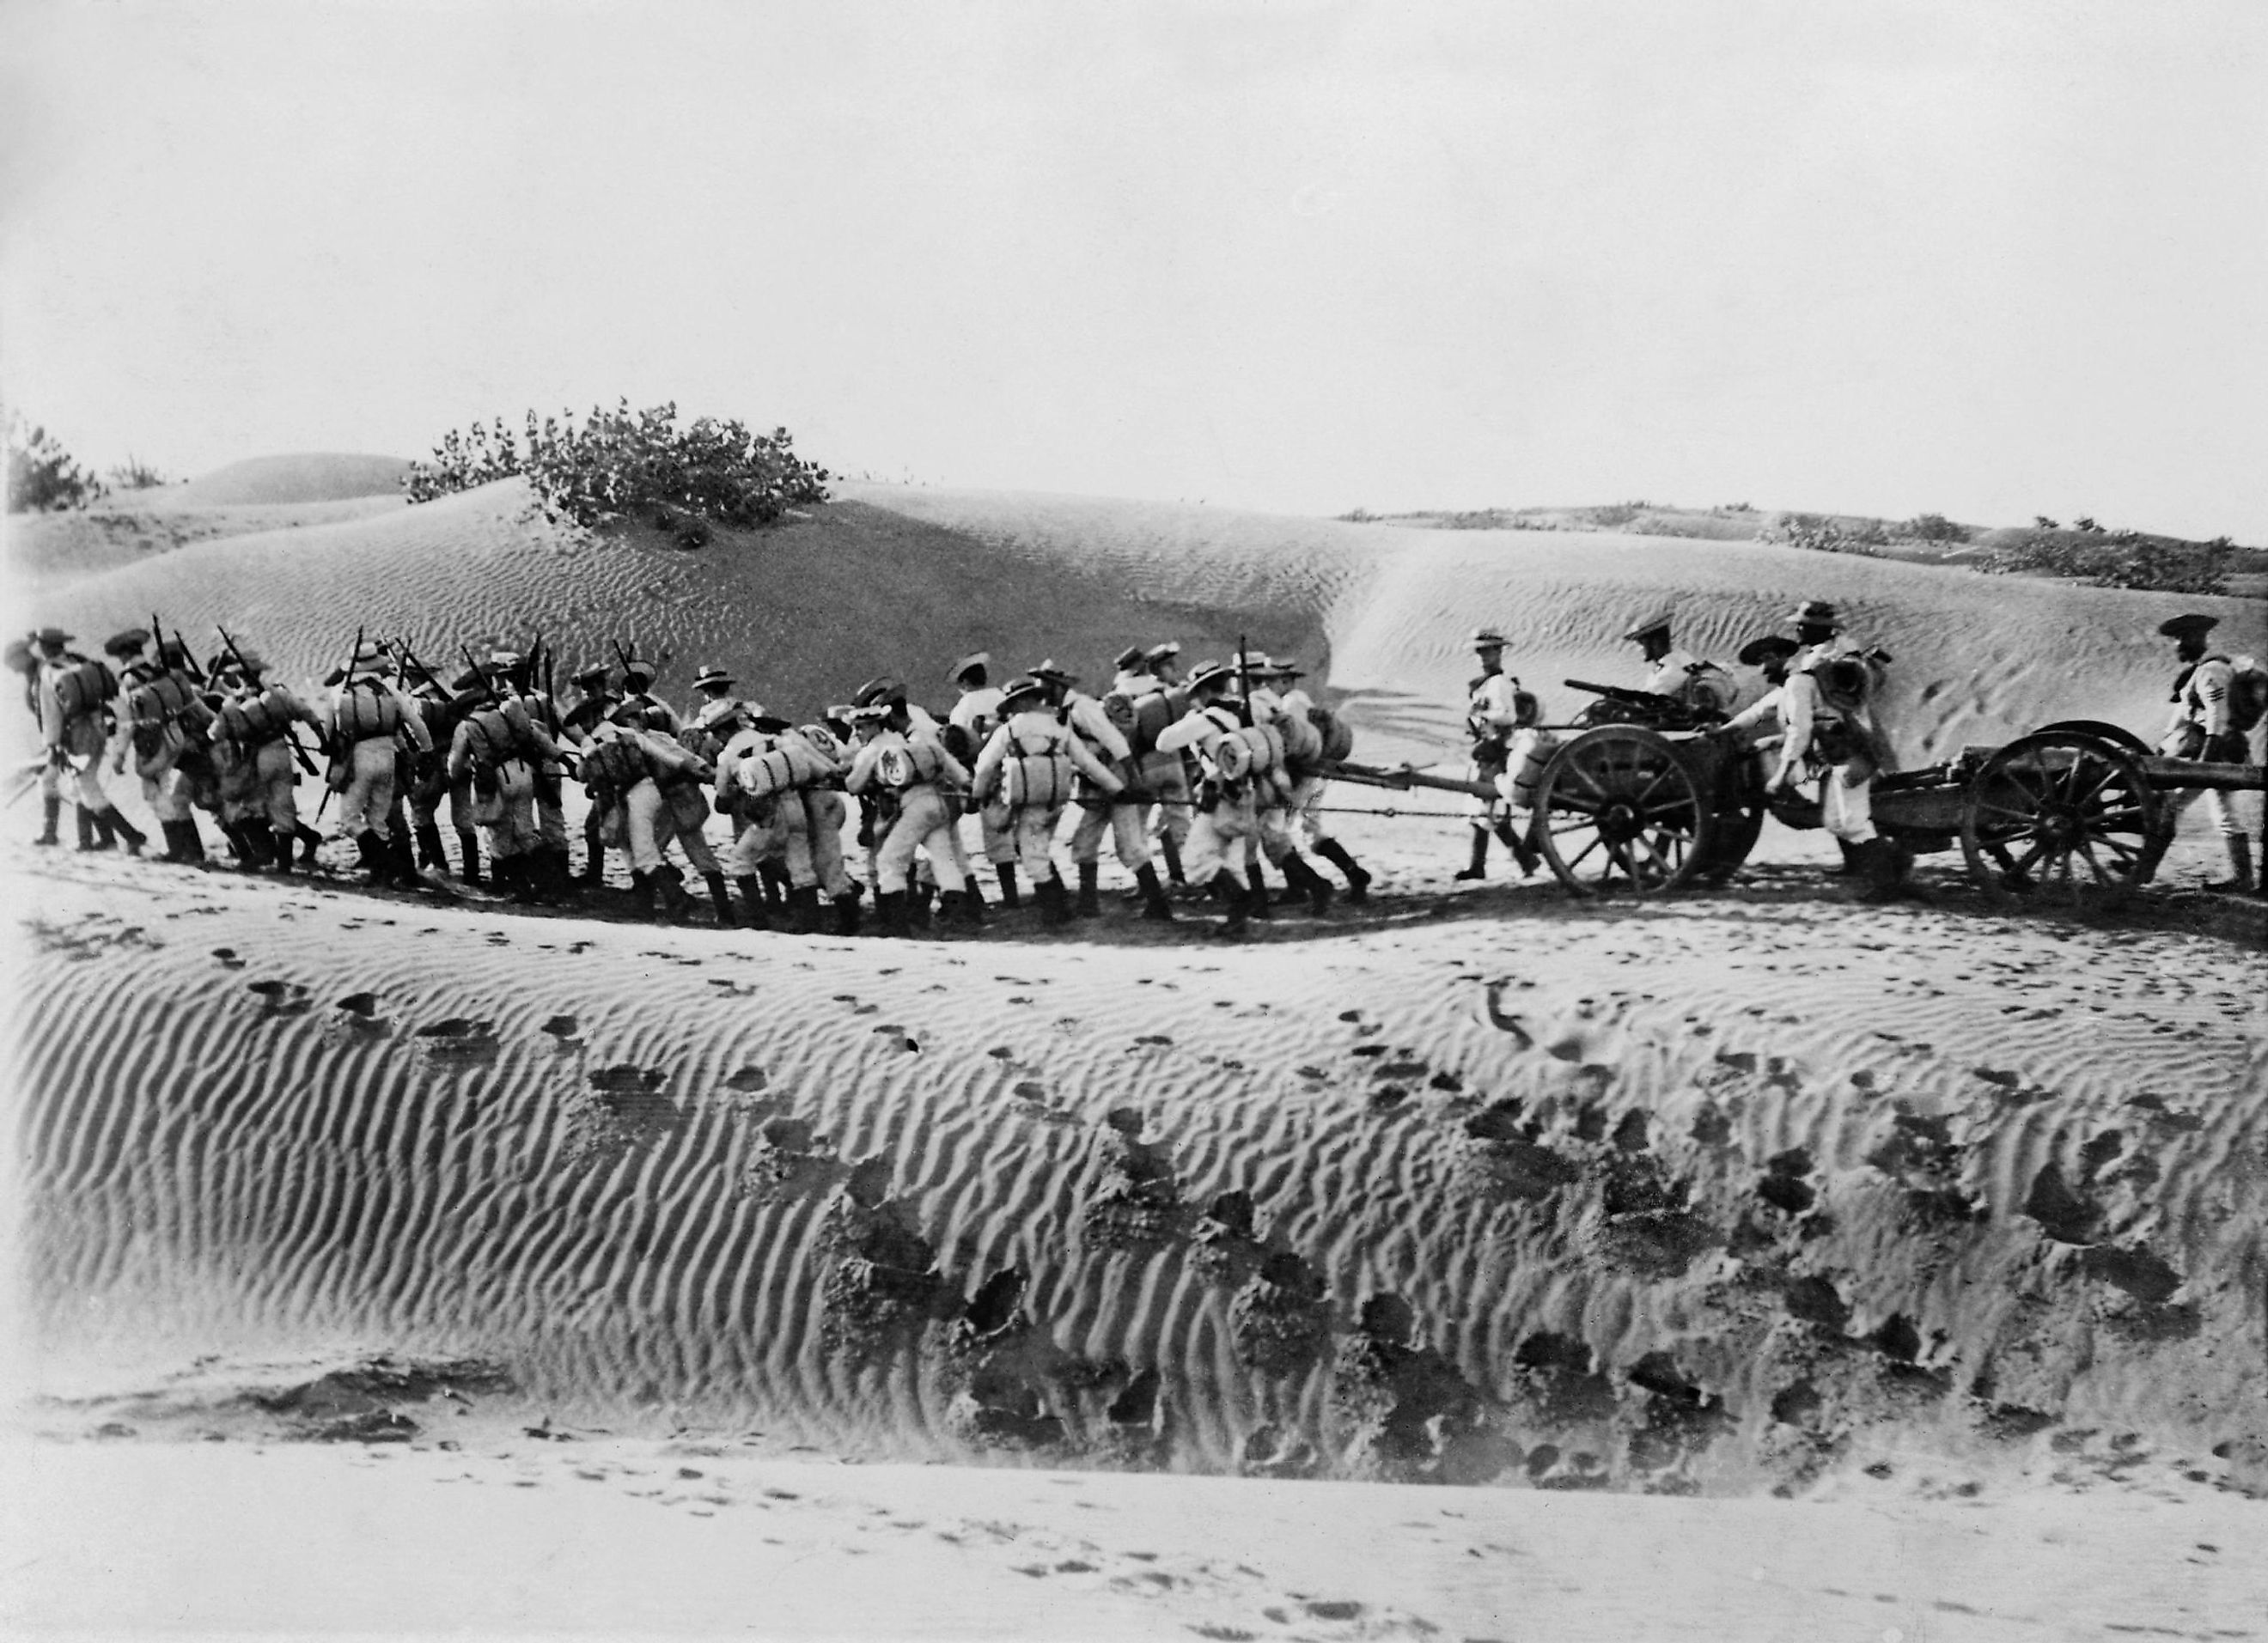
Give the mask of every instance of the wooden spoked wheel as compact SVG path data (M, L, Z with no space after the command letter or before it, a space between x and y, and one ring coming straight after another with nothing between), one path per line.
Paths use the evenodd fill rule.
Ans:
M1677 888L1696 876L1710 847L1712 822L1705 786L1671 741L1653 731L1633 726L1602 726L1572 739L1553 756L1539 777L1533 823L1535 841L1558 879L1576 894L1588 896L1624 890L1648 897Z
M1992 753L1970 780L1960 836L1970 880L1994 899L2009 904L2058 905L2080 910L2115 906L2132 894L2135 868L2162 821L2159 799L2130 752L2099 735L2071 728L2035 732Z

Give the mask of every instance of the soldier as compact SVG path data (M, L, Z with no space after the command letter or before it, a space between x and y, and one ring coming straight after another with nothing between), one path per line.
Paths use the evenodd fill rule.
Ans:
M973 926L981 920L981 909L974 906L953 848L951 812L940 784L967 787L970 774L954 759L937 734L916 724L901 685L886 678L863 686L853 706L861 740L845 778L846 789L868 800L878 919L883 935L903 937L911 933L907 903L916 855L925 853L944 894L947 913L958 923Z
M565 718L550 691L541 686L546 655L540 642L521 659L502 651L490 659L516 693L533 723L542 729L554 743L558 754L535 762L531 770L537 841L529 854L528 869L537 888L547 895L570 900L576 899L563 807L564 784L570 766L564 749Z
M1699 659L1672 642L1672 615L1666 612L1633 625L1623 636L1624 642L1638 643L1651 671L1643 687L1650 693L1675 700L1705 720L1719 719L1728 714L1735 694L1730 677L1716 664Z
M164 860L180 864L201 864L206 857L195 818L195 806L211 802L212 772L203 735L211 715L204 706L184 647L173 642L160 642L155 662L135 664L125 693L128 709L112 762L113 773L123 774L123 758L130 749L145 801L158 819L168 846Z
M538 881L537 855L541 838L534 810L535 770L542 763L563 757L549 731L534 721L510 682L509 671L519 659L512 652L492 654L490 677L468 686L475 695L460 715L449 747L446 772L453 781L469 781L473 796L472 818L487 833L491 881L509 890L515 902L534 902L544 891Z
M1737 658L1742 665L1760 669L1768 689L1754 703L1722 725L1716 727L1712 734L1741 736L1758 750L1778 746L1784 739L1786 728L1786 696L1785 689L1790 663L1801 649L1795 641L1780 634L1761 636L1742 648Z
M972 750L971 759L987 745L1002 716L1004 691L989 684L990 652L979 651L955 662L948 678L959 694L948 715L948 724L963 731ZM1000 888L1002 906L1012 909L1021 905L1018 877L1018 841L1005 803L996 797L978 807L980 844Z
M1099 860L1102 839L1108 832L1122 866L1141 884L1152 917L1163 903L1138 805L1114 802L1124 787L1131 757L1130 746L1098 698L1076 690L1077 678L1050 658L1031 671L1063 722L1085 743L1094 759L1113 773L1114 781L1106 786L1082 774L1074 783L1073 798L1080 811L1070 842L1079 884L1075 911L1079 917L1099 916Z
M849 810L842 788L851 759L851 708L847 704L828 708L819 722L798 727L799 736L834 767L828 777L803 789L811 873L817 887L829 900L835 912L835 935L856 936L860 926L859 899L862 887L846 870L842 841Z
M421 751L411 757L406 796L416 848L416 867L448 871L450 864L440 838L439 805L445 796L450 800L452 828L459 836L463 882L473 885L481 883L478 836L473 818L474 802L468 778L455 781L449 774L446 750L453 744L458 721L482 697L456 695L447 684L416 661L406 642L396 642L404 677L413 669L417 678L409 698L425 730L431 751Z
M698 729L689 733L687 750L715 765L715 808L732 818L735 837L721 859L727 876L740 889L745 921L752 928L770 928L773 895L770 880L794 881L787 865L791 835L804 825L799 786L825 774L826 767L792 741L792 727L785 720L727 702L710 704L727 709L718 719L736 728L712 754L712 737Z
M1790 665L1779 712L1786 727L1777 770L1767 783L1767 793L1785 792L1803 776L1815 775L1821 781L1822 824L1845 849L1847 868L1868 881L1859 900L1886 902L1904 894L1905 860L1894 843L1879 836L1871 818L1871 790L1875 777L1896 768L1894 753L1879 711L1886 655L1861 650L1844 639L1833 605L1814 599L1795 613L1798 642L1805 646Z
M1186 686L1190 709L1157 738L1160 750L1170 752L1190 752L1197 759L1202 774L1194 798L1192 823L1183 862L1189 884L1199 888L1217 884L1228 913L1218 933L1229 938L1242 935L1247 926L1249 897L1241 866L1254 818L1248 778L1226 774L1219 761L1224 740L1243 726L1243 714L1226 699L1235 677L1231 668L1210 660L1192 670Z
M1289 794L1279 769L1255 770L1245 781L1249 791L1254 825L1245 837L1245 865L1248 893L1246 911L1249 918L1266 920L1273 915L1262 862L1275 862L1285 874L1287 889L1307 891L1315 913L1326 911L1331 891L1314 874L1306 876L1322 889L1318 897L1301 878L1299 869L1289 865ZM1232 660L1245 723L1275 727L1280 740L1284 710L1274 689L1274 664L1264 653L1240 652Z
M1156 805L1148 829L1166 862L1168 879L1178 885L1186 883L1182 854L1192 824L1191 782L1188 759L1182 754L1160 755L1154 752L1143 758L1137 774L1141 784L1155 796ZM1172 641L1154 645L1144 653L1144 666L1158 690L1166 693L1176 711L1169 716L1177 719L1187 704L1181 691L1180 644Z
M1332 863L1346 880L1348 902L1363 904L1372 877L1330 833L1323 817L1323 801L1329 784L1319 766L1322 753L1322 737L1313 718L1314 700L1296 682L1305 676L1292 661L1280 659L1273 664L1271 683L1281 687L1274 693L1287 752L1285 774L1290 789L1284 812L1287 829L1287 861L1305 865L1298 854L1300 845ZM1309 886L1310 902L1319 913L1327 904L1328 895L1319 902ZM1307 870L1321 884L1321 877Z
M55 845L65 773L71 776L80 851L108 848L123 836L130 853L138 854L143 837L116 815L102 788L100 766L109 742L111 716L107 704L117 693L116 679L104 664L66 648L73 636L49 627L32 636L37 651L36 671L29 675L32 704L40 723L46 761L40 777L45 825L35 843Z
M1494 627L1476 629L1472 641L1482 671L1469 684L1466 723L1472 743L1466 779L1496 787L1509 767L1514 737L1533 716L1533 698L1521 691L1519 680L1502 671L1505 636ZM1490 837L1492 832L1515 858L1524 877L1533 876L1540 859L1535 850L1515 830L1503 800L1471 796L1465 808L1472 831L1469 864L1453 877L1462 881L1484 880Z
M278 873L289 873L292 867L291 847L295 839L300 846L299 867L313 867L321 836L298 820L294 790L304 751L298 744L292 726L302 722L322 733L322 715L284 686L265 681L265 662L254 650L232 642L225 677L233 680L236 693L223 703L208 731L208 739L216 748L227 744L230 759L245 774L245 832L253 847L254 866L270 855Z
M658 664L640 657L634 651L622 657L623 697L614 715L619 722L622 708L634 708L637 714L636 728L661 731L674 737L679 733L681 722L666 702L651 693L651 687L657 676Z
M423 712L394 683L394 663L376 643L367 642L357 649L330 705L323 733L335 759L334 784L342 796L339 825L342 836L354 840L369 883L375 885L403 880L391 822L401 744L405 737L427 756L435 750Z
M1007 810L1020 860L1032 877L1045 922L1059 926L1069 918L1063 883L1054 871L1049 852L1054 831L1076 777L1105 799L1119 791L1123 782L1061 718L1050 701L1049 686L1036 677L1024 677L1008 686L1000 705L1003 720L989 738L978 757L972 790L983 803L998 803ZM1145 892L1162 902L1154 870L1145 865Z
M563 715L563 728L566 740L580 749L598 729L608 722L622 699L609 688L611 671L604 661L587 665L571 678L579 693L578 701ZM578 883L593 888L604 883L605 843L602 835L605 808L594 804L586 811L584 831L587 862Z
M2228 655L2210 649L2207 635L2219 622L2210 614L2185 613L2169 619L2157 629L2161 636L2175 639L2178 670L2169 698L2172 709L2157 752L2179 759L2241 763L2248 761L2250 725L2240 723L2235 695L2235 667ZM2203 796L2233 867L2230 878L2206 884L2208 891L2245 893L2256 888L2250 841L2242 830L2231 792L2193 788L2174 792L2162 833L2147 840L2131 872L2134 884L2150 883L2173 840L2180 817Z
M684 716L688 722L698 721L705 712L718 703L733 704L737 701L733 693L737 681L730 673L713 664L701 668L693 680L696 694Z

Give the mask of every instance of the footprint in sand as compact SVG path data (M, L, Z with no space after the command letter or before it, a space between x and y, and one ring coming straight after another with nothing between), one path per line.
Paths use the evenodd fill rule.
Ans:
M352 994L337 1001L335 1008L352 1016L368 1018L376 1013L377 999L374 993L364 992Z
M261 997L264 1006L263 1014L270 1016L294 1016L305 1013L310 1007L309 989L303 985L278 980L262 980L247 984L247 990Z
M593 1089L603 1094L628 1095L647 1093L659 1089L667 1078L664 1070L641 1068L630 1064L616 1064L588 1074L588 1082Z
M1515 1036L1522 1050L1533 1047L1534 1038L1520 1017L1506 1013L1501 1007L1503 996L1511 983L1500 980L1489 983L1484 994L1484 1013L1491 1025L1499 1031Z
M541 1031L564 1044L571 1043L578 1038L579 1023L577 1017L571 1015L556 1015L549 1017L541 1024Z
M763 1090L769 1084L768 1075L762 1067L751 1065L740 1068L725 1080L725 1088L737 1092L747 1093Z
M213 950L212 956L225 967L231 969L242 969L247 962L239 957L232 948L224 947Z

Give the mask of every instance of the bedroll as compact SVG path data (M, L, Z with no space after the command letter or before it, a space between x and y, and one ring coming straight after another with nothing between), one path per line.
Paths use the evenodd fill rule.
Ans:
M135 687L129 694L129 704L132 719L138 727L161 725L183 713L196 694L188 681L176 674L166 674Z
M780 740L761 754L744 755L738 774L738 782L753 798L764 798L821 781L829 773L827 764L798 736Z
M66 721L93 713L117 695L116 681L102 664L87 658L76 664L55 677L51 688Z
M1002 767L1002 792L1005 802L1012 808L1057 809L1069 803L1074 768L1069 756L1057 752L1017 752L1004 760Z
M356 741L392 735L401 729L403 715L400 700L389 691L371 683L357 683L344 693L339 704L337 717L339 731L348 740Z

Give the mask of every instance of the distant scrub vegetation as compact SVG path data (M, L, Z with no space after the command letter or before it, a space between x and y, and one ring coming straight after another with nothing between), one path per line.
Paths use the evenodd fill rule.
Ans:
M2078 528L2065 531L2043 517L2015 540L1991 548L1975 561L1976 568L1989 574L2043 574L2106 587L2213 595L2226 593L2239 550L2227 535L2200 544L2128 530L2107 531L2090 519L2080 520Z
M43 427L26 423L11 410L5 423L5 476L6 510L10 512L43 512L83 508L104 495L107 488L94 473L81 466Z
M706 543L711 524L746 529L775 523L789 507L828 501L828 471L796 456L786 429L755 435L739 421L702 417L679 428L674 402L633 413L625 399L612 412L597 407L578 425L571 413L540 419L530 410L518 436L501 420L448 432L427 460L414 463L402 482L406 499L415 504L519 474L525 475L547 518L589 529L609 520L646 517L690 547Z

